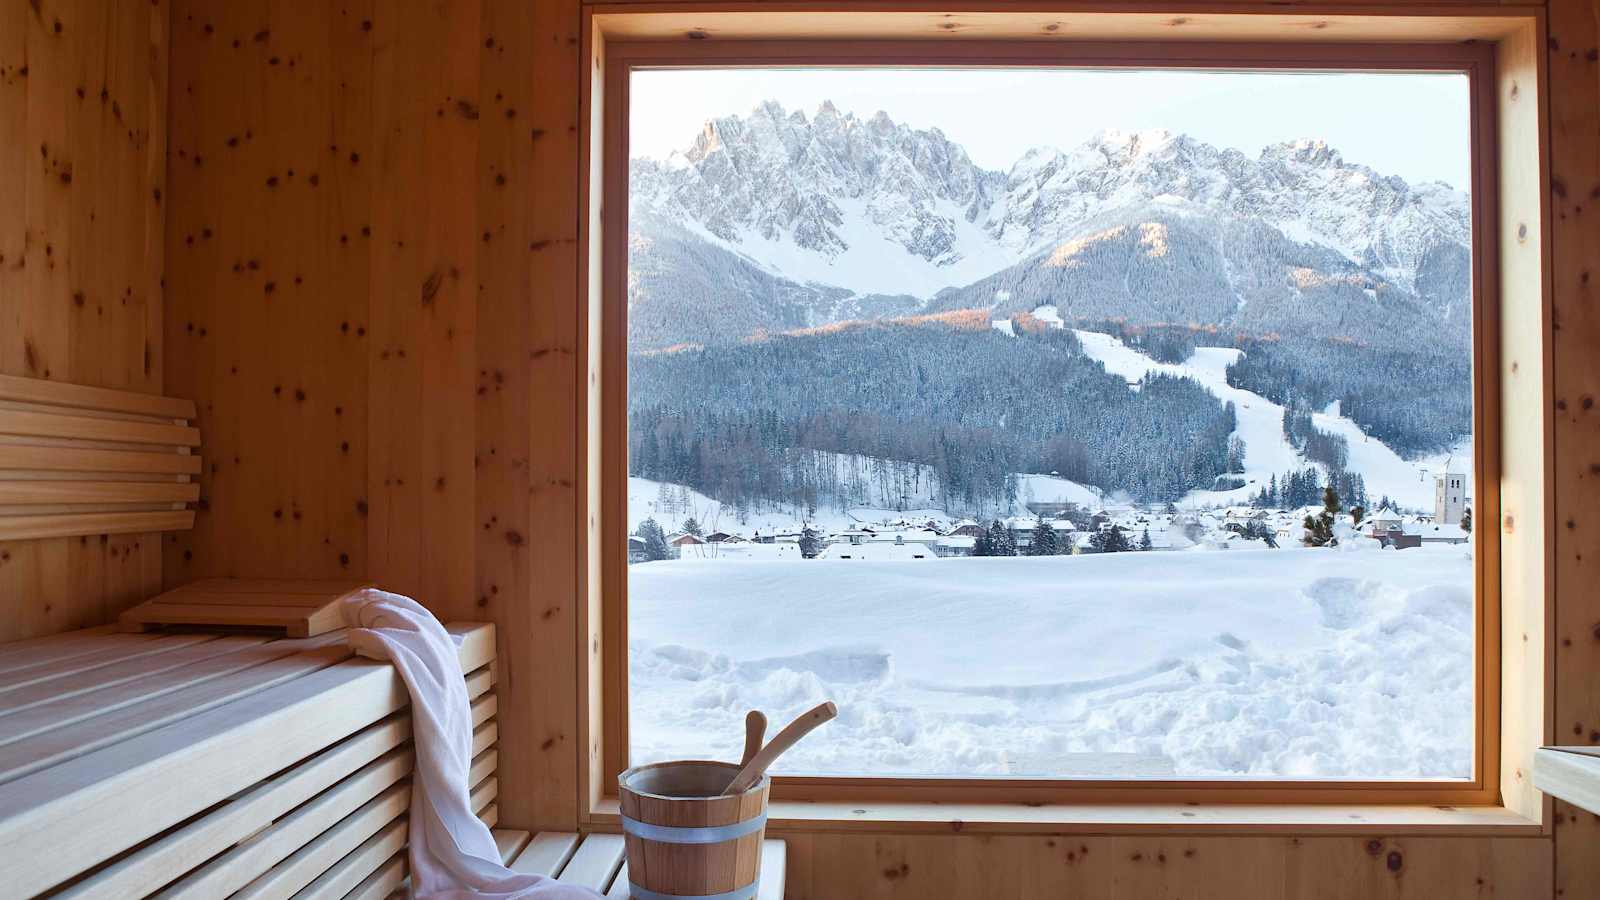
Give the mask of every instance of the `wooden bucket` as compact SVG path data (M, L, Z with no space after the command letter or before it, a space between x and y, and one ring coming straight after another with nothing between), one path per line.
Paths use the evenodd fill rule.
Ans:
M751 789L737 796L718 796L741 767L728 763L704 761L675 761L631 768L619 776L620 803L626 846L628 876L632 900L753 900L759 888L761 851L764 835L770 779L764 775Z

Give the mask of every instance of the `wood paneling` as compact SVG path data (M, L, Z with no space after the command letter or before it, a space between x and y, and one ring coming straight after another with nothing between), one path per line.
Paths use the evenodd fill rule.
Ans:
M199 398L206 442L219 451L203 482L208 509L167 555L172 581L198 575L370 576L453 614L499 621L503 638L537 653L501 653L502 820L519 827L570 828L578 814L579 642L575 640L579 463L588 450L574 429L578 322L580 182L578 0L478 0L442 6L383 0L244 0L226 5L183 0L174 14L171 150L173 208L169 212L168 394ZM1157 838L792 834L790 896L1015 896L1037 889L1107 897L1590 896L1600 880L1600 821L1558 808L1554 838ZM1555 690L1557 734L1600 742L1600 613L1585 560L1600 559L1600 460L1592 395L1600 395L1600 313L1594 312L1588 268L1600 238L1591 208L1600 192L1600 28L1592 0L1554 0L1549 51L1555 382ZM44 132L64 124L29 121L25 96L39 84L16 74L22 48L46 31L22 3L0 10L0 126ZM50 186L14 142L0 142L0 205ZM70 353L54 308L33 314L37 359ZM30 231L0 220L0 252L14 260ZM0 326L0 369L27 372L9 329ZM56 564L93 583L104 566L67 564L68 546L50 543ZM42 204L28 228L64 228L67 214ZM0 265L0 289L10 296L32 276ZM42 562L25 562L26 577L42 582Z
M203 576L362 577L418 598L442 618L497 621L507 651L499 654L505 783L499 815L522 825L572 828L576 822L575 753L573 463L576 243L577 6L569 2L344 0L243 0L229 4L180 0L173 15L169 312L166 323L171 391L198 399L208 455L196 528L167 546L168 584Z
M1534 839L1193 837L1147 838L1048 836L872 836L819 834L788 836L787 897L793 900L900 898L977 898L1090 897L1100 900L1238 900L1243 897L1282 900L1379 900L1455 898L1533 898L1550 896L1551 849L1549 840Z
M151 394L162 392L162 300L168 12L165 0L41 0L0 6L0 374L64 381ZM0 642L108 622L121 610L160 589L160 534L145 533L0 542Z
M1547 55L1549 71L1551 277L1554 309L1555 578L1556 610L1553 625L1556 744L1600 744L1600 597L1595 588L1596 567L1600 561L1600 409L1595 408L1600 392L1600 310L1596 306L1597 251L1600 247L1600 71L1596 48L1600 38L1600 8L1591 0L1556 0L1550 4ZM1566 898L1593 896L1600 891L1600 817L1559 801L1555 808L1556 894Z

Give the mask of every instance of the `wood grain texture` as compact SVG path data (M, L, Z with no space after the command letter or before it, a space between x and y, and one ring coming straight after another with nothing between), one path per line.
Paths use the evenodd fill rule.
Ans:
M1600 194L1600 68L1594 59L1600 39L1600 8L1591 0L1556 0L1549 5L1549 39L1546 48L1550 94L1548 109L1550 134L1549 189L1554 329L1554 571L1556 606L1553 630L1555 715L1555 744L1600 745L1600 598L1593 587L1600 562L1600 411L1593 408L1600 393L1600 368L1594 349L1600 345L1600 313L1595 304L1596 247L1600 247L1600 222L1594 205ZM1556 850L1555 893L1564 898L1591 896L1600 888L1600 816L1558 801L1553 816Z
M421 600L441 617L495 621L509 639L542 647L538 653L501 653L500 713L507 777L501 814L517 825L575 828L576 697L574 691L576 463L573 449L576 311L567 302L576 280L577 195L570 177L576 152L579 6L565 0L471 0L441 5L369 0L319 4L299 0L177 1L173 15L171 199L166 238L169 290L167 378L174 392L197 399L207 455L195 529L169 541L165 555L168 586L201 576L362 577Z
M163 372L162 299L168 7L164 0L43 0L9 4L0 12L0 210L0 375L60 381L153 395L161 394ZM158 534L143 532L128 535L0 540L0 641L57 633L109 621L117 612L159 589L161 553Z

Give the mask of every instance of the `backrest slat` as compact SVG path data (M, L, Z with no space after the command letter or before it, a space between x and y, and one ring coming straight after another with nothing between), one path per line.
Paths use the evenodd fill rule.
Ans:
M179 530L193 527L194 512L188 505L199 501L199 486L190 479L201 472L202 460L194 451L200 444L200 431L190 423L197 412L193 401L13 376L0 376L0 540L11 540Z

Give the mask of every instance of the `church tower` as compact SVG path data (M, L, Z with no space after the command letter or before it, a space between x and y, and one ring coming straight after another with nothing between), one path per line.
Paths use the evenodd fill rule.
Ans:
M1445 472L1435 476L1435 500L1434 521L1435 525L1459 525L1466 508L1465 497L1466 475L1450 471L1447 465Z

